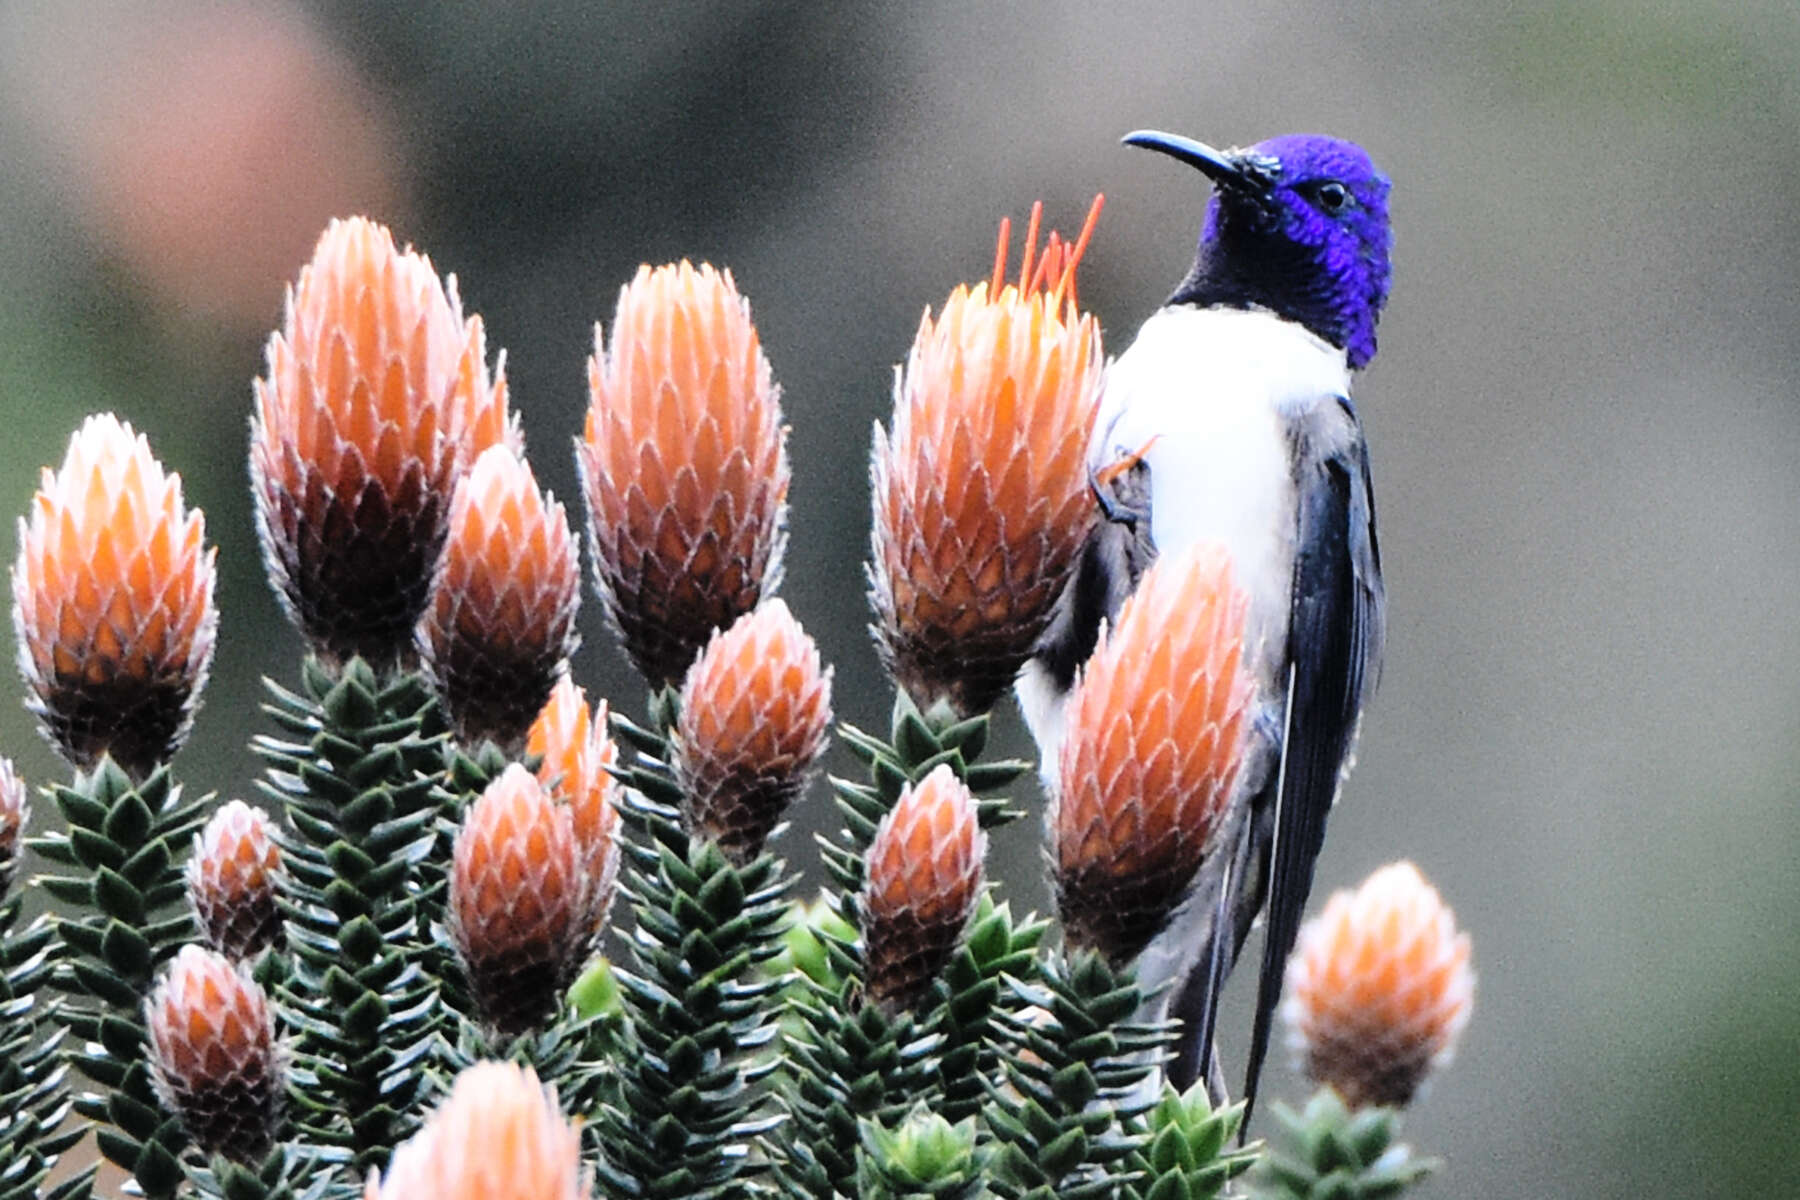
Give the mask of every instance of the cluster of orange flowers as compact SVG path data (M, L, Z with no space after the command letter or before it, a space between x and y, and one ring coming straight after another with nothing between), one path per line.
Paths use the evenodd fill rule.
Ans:
M593 948L611 902L620 842L608 714L567 678L579 595L578 547L563 506L538 488L508 403L503 360L490 372L480 316L465 316L454 284L377 224L334 222L293 288L256 392L250 460L259 536L270 577L290 618L322 660L424 670L461 741L537 756L536 772L512 765L469 808L455 842L449 905L451 932L486 1018L503 1031L531 1028ZM777 589L789 480L778 388L732 275L686 264L641 271L621 292L609 337L596 327L585 427L577 442L593 583L631 659L653 686L680 688L673 767L688 795L687 825L741 862L758 854L826 744L832 676ZM1095 518L1084 459L1105 365L1098 323L1077 306L1073 276L1099 204L1079 240L1035 255L1037 212L1017 284L1004 283L1006 230L993 276L926 315L895 385L893 425L875 434L872 596L885 661L921 708L984 713L1003 695L1045 630ZM1224 554L1205 549L1155 565L1100 647L1071 702L1051 831L1051 863L1068 941L1129 962L1164 923L1218 833L1248 731L1249 687L1241 667L1245 604ZM80 770L109 755L139 778L170 758L189 728L215 645L214 564L201 517L130 426L103 415L86 422L33 501L13 575L14 609L31 706L54 744ZM1394 868L1332 904L1303 937L1290 973L1289 1018L1306 1067L1355 1102L1401 1103L1453 1044L1469 1012L1468 942L1416 870ZM279 1101L280 1056L262 992L241 965L278 937L277 858L266 815L234 801L198 837L188 885L208 948L185 949L148 1005L163 1094L216 1147L255 1148L252 1132L215 1110L225 1094L259 1112ZM984 844L969 791L944 767L905 793L876 833L862 907L871 998L904 1008L942 967L982 893ZM585 1196L574 1131L531 1072L487 1064L464 1075L440 1111L369 1188L369 1196ZM23 822L22 787L0 770L0 883Z
M1008 691L1048 624L1096 516L1086 474L1086 453L1098 404L1103 358L1098 322L1075 305L1075 271L1101 210L1098 197L1076 246L1069 248L1052 232L1046 253L1034 258L1042 206L1034 207L1017 285L1004 283L1010 228L1003 221L992 279L953 291L936 320L926 311L905 365L896 371L892 429L876 431L872 475L874 502L872 590L880 645L897 680L924 709L944 700L962 714L986 712Z
M141 436L109 413L89 418L72 439L60 471L45 470L28 519L20 521L20 550L12 574L15 619L30 708L71 765L86 770L106 754L130 773L142 776L174 754L191 727L195 703L209 673L217 632L214 550L205 546L204 515L185 506L179 474L166 473Z
M870 999L892 1010L912 1008L941 973L980 897L987 837L979 828L974 796L948 765L940 764L916 786L908 786L877 829L867 857L868 878L860 908L866 948L865 981Z

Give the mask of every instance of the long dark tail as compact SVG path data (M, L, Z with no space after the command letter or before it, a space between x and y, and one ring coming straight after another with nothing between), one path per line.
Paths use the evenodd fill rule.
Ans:
M1172 1014L1184 1022L1175 1057L1168 1067L1169 1082L1183 1092L1205 1072L1214 1054L1218 1011L1223 988L1242 951L1266 895L1276 781L1272 778L1253 799L1227 866L1206 945L1172 1006ZM1228 1100L1221 1089L1209 1084L1209 1099L1216 1105Z

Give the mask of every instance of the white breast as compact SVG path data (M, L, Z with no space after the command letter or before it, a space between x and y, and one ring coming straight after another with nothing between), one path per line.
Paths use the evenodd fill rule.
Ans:
M1271 669L1286 639L1294 554L1294 491L1288 430L1291 418L1334 396L1348 394L1350 379L1343 352L1293 323L1265 311L1179 308L1162 310L1144 324L1134 344L1110 367L1089 460L1096 467L1142 450L1150 471L1152 540L1164 555L1201 541L1223 541L1251 598L1250 638L1259 668Z

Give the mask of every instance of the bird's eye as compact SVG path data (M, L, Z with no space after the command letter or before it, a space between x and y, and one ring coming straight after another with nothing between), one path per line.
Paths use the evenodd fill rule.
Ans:
M1348 203L1349 195L1344 184L1334 181L1328 181L1318 185L1316 193L1320 204L1327 213L1337 213Z

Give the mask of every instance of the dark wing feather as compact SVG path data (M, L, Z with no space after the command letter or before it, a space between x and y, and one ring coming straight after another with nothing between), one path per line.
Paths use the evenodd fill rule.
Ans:
M1074 576L1061 597L1053 620L1033 652L1061 694L1071 690L1077 673L1096 648L1102 624L1113 620L1156 554L1150 539L1150 502L1148 465L1141 463L1116 480L1096 501L1105 519L1097 522L1083 546Z
M1266 874L1267 820L1258 815L1271 804L1272 780L1251 802L1250 810L1244 814L1228 850L1222 847L1219 853L1226 855L1202 949L1172 1005L1170 1013L1182 1022L1182 1031L1166 1069L1168 1081L1178 1092L1184 1092L1207 1071L1209 1098L1216 1107L1228 1101L1221 1079L1213 1078L1216 1055L1213 1051L1221 993L1263 899L1261 883Z
M1384 597L1365 444L1357 417L1347 398L1322 406L1297 432L1298 538L1287 654L1290 688L1276 811L1266 928L1245 1093L1247 1120L1266 1053L1274 1011L1280 999L1286 962L1297 936L1329 815L1356 733L1364 701L1377 671L1384 635Z

